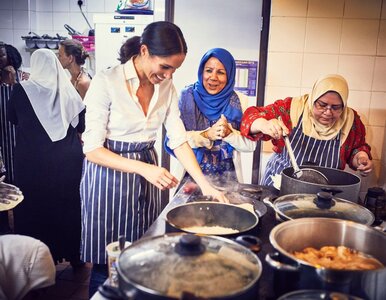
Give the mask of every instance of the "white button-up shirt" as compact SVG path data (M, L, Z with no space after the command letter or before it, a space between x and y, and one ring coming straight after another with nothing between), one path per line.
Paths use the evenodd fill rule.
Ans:
M172 149L174 149L187 141L186 133L180 114L178 107L178 99L172 80L165 79L161 83L154 86L154 93L150 103L146 117L136 95L137 90L139 86L139 79L135 70L132 59L128 62L100 72L93 78L84 100L86 107L86 129L82 136L84 144L83 151L86 153L96 149L102 147L106 139L128 142L143 142L156 140L158 130L163 123L166 129L169 140L168 146Z

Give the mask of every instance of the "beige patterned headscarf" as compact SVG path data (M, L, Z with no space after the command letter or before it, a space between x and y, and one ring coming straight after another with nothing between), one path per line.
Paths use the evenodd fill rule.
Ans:
M308 136L321 140L329 140L335 137L341 131L340 143L343 144L346 139L354 121L354 113L347 105L348 95L349 93L347 81L341 76L337 74L331 74L323 77L316 81L313 87L311 94L307 94L300 97L294 97L291 104L290 113L292 123L294 127L298 125L299 118L303 113L303 122L302 120L303 133ZM339 119L335 123L330 126L326 126L319 123L314 117L313 112L314 102L319 98L329 91L337 92L341 98L344 106L343 111Z

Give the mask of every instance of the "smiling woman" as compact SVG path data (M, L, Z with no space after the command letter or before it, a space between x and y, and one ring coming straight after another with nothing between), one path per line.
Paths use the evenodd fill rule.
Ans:
M169 171L157 165L157 154L154 147L158 129L164 124L170 141L169 145L200 187L204 194L213 196L221 201L226 201L225 196L210 185L203 175L186 140L186 133L178 111L176 92L172 80L172 75L182 64L188 50L182 31L173 23L161 21L149 24L144 30L141 37L137 36L128 39L123 45L120 52L121 64L96 74L92 81L84 101L87 107L86 130L83 136L85 157L84 164L84 171L81 183L81 192L83 215L82 257L85 261L94 263L90 283L90 297L96 289L107 277L107 261L105 247L110 243L118 240L119 236L124 235L130 243L140 238L161 212L160 190L176 187L178 181Z
M365 139L366 133L365 128L357 112L347 106L349 90L347 82L342 76L334 74L324 76L315 82L311 94L307 94L300 97L289 98L278 100L272 104L265 107L250 107L244 114L241 127L242 134L253 140L272 140L274 153L267 164L266 171L262 180L263 185L273 185L273 178L290 165L288 153L284 146L283 135L288 135L298 164L303 165L311 163L318 166L339 169L344 169L347 163L352 169L359 171L362 176L367 176L372 170L370 148Z

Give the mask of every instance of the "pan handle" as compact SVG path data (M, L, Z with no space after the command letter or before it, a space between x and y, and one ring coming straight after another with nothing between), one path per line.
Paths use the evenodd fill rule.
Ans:
M256 253L260 251L261 250L262 242L260 239L255 236L251 235L240 235L236 237L235 241L239 244L246 247L247 248Z
M278 252L274 252L272 253L268 253L265 258L266 262L273 268L277 270L293 272L297 272L300 270L300 266L299 264L293 265L283 263L278 260L279 256L279 254Z
M98 293L99 291L100 295L109 300L121 300L125 299L130 300L135 300L137 292L134 288L124 294L118 287L114 287L110 285L104 284L105 285L100 285L98 288Z

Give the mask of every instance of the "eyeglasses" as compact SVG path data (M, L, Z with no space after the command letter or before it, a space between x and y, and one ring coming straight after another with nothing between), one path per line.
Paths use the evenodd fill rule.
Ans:
M334 113L334 112L338 113L342 111L343 109L343 105L329 105L326 103L320 100L316 100L314 105L317 110L325 112L325 111L329 110Z

